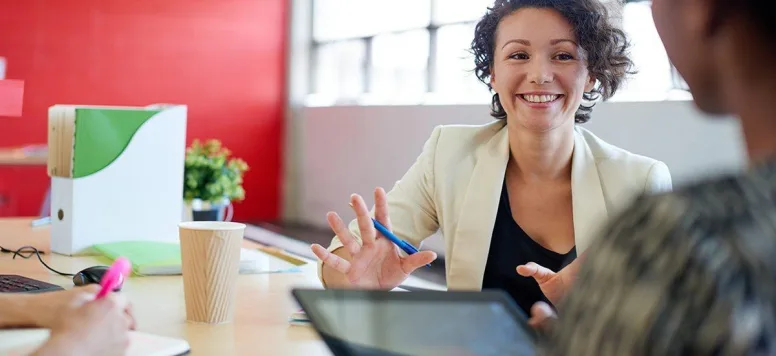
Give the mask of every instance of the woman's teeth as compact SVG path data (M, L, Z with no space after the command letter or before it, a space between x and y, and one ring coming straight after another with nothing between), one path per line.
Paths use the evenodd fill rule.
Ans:
M542 103L551 102L555 100L560 96L558 95L521 95L523 99L529 102L536 103Z

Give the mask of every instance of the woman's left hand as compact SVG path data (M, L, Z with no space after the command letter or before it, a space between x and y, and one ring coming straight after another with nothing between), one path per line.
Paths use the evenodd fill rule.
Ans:
M534 304L530 310L531 314L528 322L530 326L542 332L547 332L551 331L552 327L558 316L554 309L546 303L541 301Z
M557 273L549 269L532 262L517 267L517 273L524 277L533 277L537 282L541 290L545 296L551 303L555 305L563 299L575 280L579 270L580 258L578 258Z

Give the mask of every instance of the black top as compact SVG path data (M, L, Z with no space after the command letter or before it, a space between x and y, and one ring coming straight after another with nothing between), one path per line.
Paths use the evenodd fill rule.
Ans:
M540 290L537 282L533 279L520 276L515 269L520 265L533 262L557 272L576 258L576 249L574 248L566 254L560 254L543 247L529 237L515 221L512 216L508 192L504 183L502 190L490 245L489 253L484 273L482 289L502 289L509 293L526 314L530 316L530 309L533 304L539 301L549 302Z

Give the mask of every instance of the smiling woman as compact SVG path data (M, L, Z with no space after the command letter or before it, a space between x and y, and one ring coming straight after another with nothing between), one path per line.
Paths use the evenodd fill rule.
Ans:
M638 195L671 189L671 177L664 163L614 147L576 124L588 121L594 99L611 97L630 68L625 35L610 23L608 11L596 0L498 0L478 22L472 43L477 74L494 92L492 114L498 120L482 126L437 126L416 162L387 195L381 187L375 190L375 207L371 212L358 194L350 198L357 217L347 226L336 213L328 213L328 221L336 235L328 249L314 244L313 251L321 260L321 278L328 287L396 288L412 271L436 259L434 252L424 251L407 256L373 228L372 216L402 239L416 246L440 229L445 239L446 276L449 290L505 289L527 313L536 301L555 302L574 273L576 259L596 237L600 221L617 212Z
M564 79L585 80L584 91L581 97L588 105L580 105L580 99L568 104L572 109L577 104L576 122L583 123L589 120L594 100L611 98L621 85L626 74L632 74L633 63L628 56L629 45L624 32L614 26L605 7L597 0L585 0L573 2L560 2L544 0L508 1L499 0L477 25L471 48L475 56L475 70L477 77L495 91L492 102L492 116L502 119L506 118L505 108L499 99L499 88L495 86L495 71L504 66L522 64L523 69L528 62L536 63L542 60L551 64L564 65ZM534 40L533 46L529 38L514 38L515 33L528 33ZM513 14L516 10L524 7L529 9L521 15Z

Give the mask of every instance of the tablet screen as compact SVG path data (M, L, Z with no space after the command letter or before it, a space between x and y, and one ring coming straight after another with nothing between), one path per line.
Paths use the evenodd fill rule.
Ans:
M319 331L357 348L365 348L409 355L446 355L450 356L477 355L512 355L517 356L534 355L534 335L521 316L509 311L502 302L489 300L403 300L381 299L330 299L323 298L315 300L315 312L320 319L318 325Z

